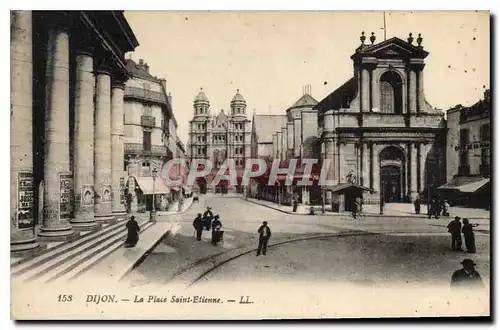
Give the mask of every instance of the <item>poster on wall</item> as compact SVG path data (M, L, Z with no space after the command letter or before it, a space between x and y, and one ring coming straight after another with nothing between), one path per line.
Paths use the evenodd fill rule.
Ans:
M73 195L73 191L72 176L70 175L65 175L61 174L60 177L60 219L71 219L73 214L72 202L71 200Z
M88 206L93 205L93 185L83 185L82 188L81 199L81 204L84 206Z
M109 202L112 200L111 189L111 185L102 185L102 202Z
M125 197L124 193L125 187L125 180L122 176L120 179L120 205L124 205L125 203Z
M17 228L21 229L25 229L32 228L34 219L33 214L33 207L34 205L33 200L34 196L33 189L33 177L32 173L24 172L18 173L18 199L17 222Z

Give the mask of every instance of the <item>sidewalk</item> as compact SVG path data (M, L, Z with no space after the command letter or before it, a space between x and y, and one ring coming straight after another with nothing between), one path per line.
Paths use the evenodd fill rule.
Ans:
M384 216L398 216L420 218L427 218L427 206L422 203L420 216L415 213L413 204L405 203L389 203L384 205ZM462 218L467 218L476 222L485 224L490 222L491 215L488 210L459 207L450 207L450 214L449 218L451 219L456 216L460 216ZM298 207L297 212L293 212L291 206L279 205L273 202L262 200L258 200L251 198L246 199L242 198L243 200L289 214L302 215L309 215L309 206L300 204ZM380 217L380 208L379 204L368 204L363 206L363 214L376 217ZM337 213L337 212L325 211L325 215L334 216L339 216L351 214L348 212ZM316 215L321 215L321 206L315 205L314 210Z
M182 210L180 211L176 211L174 210L178 210L178 201L172 204L169 211L158 211L155 213L159 216L180 214L184 213L192 206L193 202L193 198L191 196L190 198L186 198L183 205L182 206Z

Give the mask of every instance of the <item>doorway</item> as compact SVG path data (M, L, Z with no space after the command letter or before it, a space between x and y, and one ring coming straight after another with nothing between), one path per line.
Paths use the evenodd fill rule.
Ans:
M397 202L401 202L402 200L401 185L402 187L401 176L401 169L400 167L388 165L381 168L380 178L381 182L381 190L385 203Z

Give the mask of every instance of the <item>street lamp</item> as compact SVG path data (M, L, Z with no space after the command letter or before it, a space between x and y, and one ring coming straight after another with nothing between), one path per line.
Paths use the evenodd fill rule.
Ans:
M153 181L153 186L152 205L152 209L150 213L150 221L152 222L156 222L156 216L155 197L155 182L157 173L157 169L155 168L154 167L152 171Z

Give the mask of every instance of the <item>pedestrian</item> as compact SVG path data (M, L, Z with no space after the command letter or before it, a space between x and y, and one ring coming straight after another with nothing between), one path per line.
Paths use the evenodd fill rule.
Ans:
M268 242L271 236L271 230L268 225L268 221L263 221L263 224L259 227L258 231L259 235L259 241L258 245L257 254L255 255L259 256L262 252L263 255L266 255L267 248Z
M222 230L222 222L218 219L220 219L220 216L219 215L215 215L214 218L214 220L211 225L212 227L212 244L215 245L216 245L219 239L218 235L217 237L217 232Z
M384 207L385 203L383 194L380 198L380 202L379 207L380 205L380 210L379 214L382 215L384 214Z
M136 220L135 221L135 216L131 216L130 220L128 220L126 224L127 232L127 237L125 243L125 247L129 248L134 247L135 247L139 239L139 236L140 228Z
M322 214L325 214L325 197L323 193L321 199Z
M352 215L355 220L357 218L358 210L358 201L359 200L355 199L353 204L352 205Z
M464 259L461 263L463 268L454 272L451 279L451 287L482 287L483 283L480 274L475 270L474 266L476 265L473 260L469 259Z
M293 202L293 212L296 212L297 211L298 203L298 198L296 193L294 193L292 198Z
M205 226L206 230L210 230L212 218L213 218L213 214L211 210L211 207L207 207L206 210L203 215L203 219Z
M202 214L200 213L198 213L197 217L194 219L193 224L194 229L195 227L196 235L196 239L197 241L201 241L201 239L203 228L203 223Z
M420 196L418 194L414 202L415 212L418 216L420 214L421 204Z
M444 200L443 205L443 216L449 217L447 216L451 215L449 213L449 209L450 205L448 201L446 200Z
M451 239L452 241L451 245L452 247L452 251L458 251L462 252L462 250L461 229L462 225L460 221L460 217L456 216L455 219L448 224L448 231L451 235Z
M479 226L479 224L471 224L467 218L463 218L463 223L462 232L464 236L465 245L468 253L476 253L475 237L474 233L473 228Z

